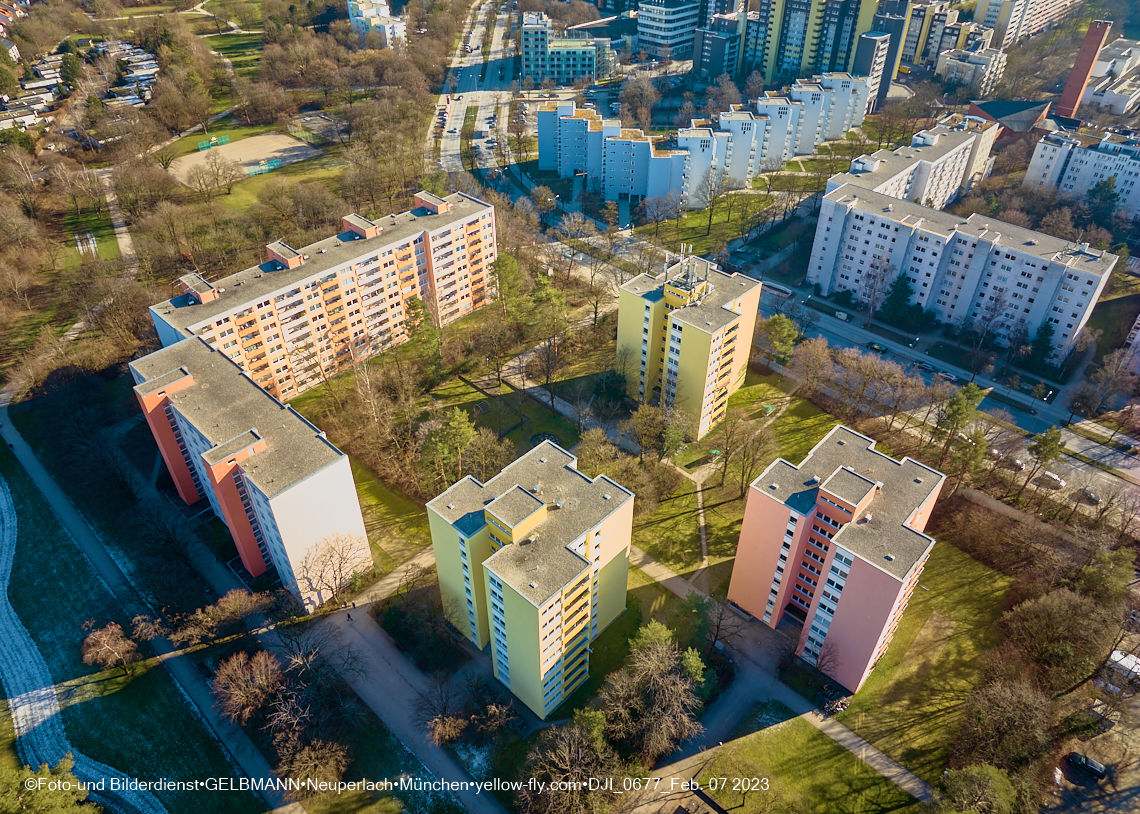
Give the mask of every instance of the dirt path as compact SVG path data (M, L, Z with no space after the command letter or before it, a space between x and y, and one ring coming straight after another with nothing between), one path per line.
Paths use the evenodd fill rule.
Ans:
M8 600L8 589L17 541L17 517L7 484L0 478L0 639L0 673L17 737L17 748L21 760L29 766L55 765L71 753L74 760L73 772L80 781L90 783L106 779L128 780L125 775L76 751L69 742L62 722L59 704L50 670L38 648ZM166 809L152 793L140 790L92 791L89 798L109 810L143 814L166 814Z

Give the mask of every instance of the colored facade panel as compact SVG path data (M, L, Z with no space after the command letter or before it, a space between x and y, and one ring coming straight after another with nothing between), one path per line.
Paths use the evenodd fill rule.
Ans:
M688 256L658 275L642 274L625 284L619 292L618 338L618 359L625 369L628 393L639 401L683 410L697 437L705 436L725 415L728 398L744 382L762 284L739 274L726 275L712 262Z

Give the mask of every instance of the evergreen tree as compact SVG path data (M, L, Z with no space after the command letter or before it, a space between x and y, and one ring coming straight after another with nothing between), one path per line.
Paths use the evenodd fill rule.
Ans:
M880 319L889 323L897 324L905 320L908 314L914 289L909 277L905 274L901 273L896 276L880 309L879 314Z
M1041 324L1030 342L1030 353L1027 359L1031 365L1039 368L1047 365L1054 350L1054 339L1055 331L1052 323L1046 321Z

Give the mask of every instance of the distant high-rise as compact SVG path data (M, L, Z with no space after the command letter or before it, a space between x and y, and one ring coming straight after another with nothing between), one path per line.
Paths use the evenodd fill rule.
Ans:
M870 113L875 111L879 103L880 87L883 82L889 84L891 80L887 75L887 68L891 44L891 36L888 32L872 31L860 36L856 49L853 66L853 74L867 77L868 94L866 112Z
M1075 117L1092 74L1099 54L1110 32L1113 22L1098 20L1090 24L1061 97L1055 109L1058 115L1064 117Z
M979 0L974 17L975 21L995 30L994 48L1005 49L1022 40L1033 36L1055 25L1071 13L1080 4L1080 0Z

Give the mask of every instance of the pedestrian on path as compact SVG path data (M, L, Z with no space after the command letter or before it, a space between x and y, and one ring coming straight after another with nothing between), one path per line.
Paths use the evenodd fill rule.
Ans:
M352 608L355 609L356 609L356 605L355 601L352 601Z
M352 622L352 618L350 613L347 614L347 617L348 621Z

